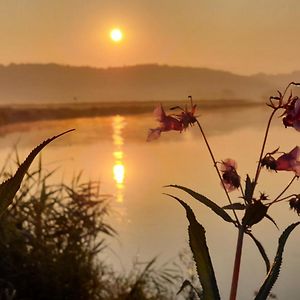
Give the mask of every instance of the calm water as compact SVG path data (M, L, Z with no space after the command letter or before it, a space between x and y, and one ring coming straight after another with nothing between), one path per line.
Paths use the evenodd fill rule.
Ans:
M196 127L192 128L184 133L164 133L159 140L149 143L145 142L148 129L156 125L151 115L135 115L133 116L118 116L13 125L0 129L0 156L3 161L17 142L20 157L24 158L32 148L46 138L69 128L76 128L76 131L55 142L43 151L43 160L46 167L51 170L59 166L58 180L63 176L67 182L76 173L83 170L85 179L101 179L103 193L114 194L112 205L114 212L108 221L119 233L118 240L110 240L110 249L105 258L120 269L127 269L135 258L145 261L159 255L161 262L175 258L182 249L187 247L187 224L184 211L176 202L161 193L168 192L178 195L194 208L199 221L206 227L207 238L221 293L224 299L228 298L236 238L235 228L228 224L224 224L207 208L198 204L186 195L175 190L162 187L168 184L181 184L196 190L223 205L227 204L225 197L207 151ZM265 125L267 121L268 110L262 107L242 110L230 109L202 112L200 118L217 159L221 160L229 157L237 160L239 174L244 177L248 172L253 176ZM280 278L273 291L280 299L291 300L298 299L299 290L297 276L300 271L300 256L298 248L300 240L300 231L298 227L292 234L287 244ZM252 242L246 238L242 260L239 299L250 299L264 277L265 268L262 260ZM296 144L300 145L300 133L290 129L284 129L279 120L275 119L267 149L271 151L280 146L282 151L290 151ZM276 228L267 220L253 228L253 232L264 245L271 260L274 256L279 234ZM276 174L263 171L258 189L274 197L281 191L280 187L288 182L292 175L284 172ZM295 213L290 211L286 202L269 211L282 230L290 223L299 219ZM297 192L300 183L296 182L290 192ZM233 199L238 200L239 194L232 192Z

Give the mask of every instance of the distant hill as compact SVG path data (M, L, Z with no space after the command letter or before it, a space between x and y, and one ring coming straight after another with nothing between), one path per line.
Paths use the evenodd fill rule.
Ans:
M0 64L0 103L16 102L20 103L49 103L54 102L58 103L75 102L108 102L131 101L158 101L185 99L190 95L197 99L213 100L218 99L241 99L259 101L265 100L277 90L282 88L290 81L300 81L300 72L283 75L269 75L261 74L250 76L237 75L229 72L201 68L181 67L158 65L142 65L101 69L103 68L81 67L68 66L53 64L13 64L6 66Z

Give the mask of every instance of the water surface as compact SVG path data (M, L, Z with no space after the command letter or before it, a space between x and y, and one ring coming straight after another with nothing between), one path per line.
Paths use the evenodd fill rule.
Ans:
M83 169L83 179L100 179L103 193L113 194L112 205L114 213L110 216L108 221L118 232L118 240L109 240L110 248L105 258L120 269L129 267L135 258L146 261L159 254L160 262L176 258L181 250L187 247L187 223L183 209L173 200L161 193L166 192L175 194L187 202L195 211L198 219L206 229L208 242L222 296L224 299L228 298L237 232L230 224L225 224L207 208L201 205L183 193L163 186L170 184L180 184L196 190L214 200L220 205L227 205L226 200L207 150L198 130L194 127L183 133L163 133L159 140L146 144L147 129L157 125L151 114L120 115L53 121L44 121L10 125L0 128L0 156L3 162L16 143L21 159L25 157L33 147L46 138L71 128L76 128L76 131L56 141L44 150L42 156L44 164L49 170L59 167L56 180L70 180L72 176ZM207 134L217 160L232 158L238 161L238 172L244 179L247 172L253 177L269 111L264 106L244 109L217 109L200 112L200 120ZM293 300L298 298L297 275L300 271L300 257L298 249L300 233L297 228L287 243L281 275L274 289L279 299ZM238 299L250 299L264 278L265 270L264 264L252 242L246 238L242 259L241 276ZM280 146L282 151L290 151L296 144L300 145L300 133L292 129L285 129L279 119L275 118L267 146L270 151ZM272 197L277 196L293 175L286 172L275 174L263 170L257 191L265 192ZM253 232L264 245L271 259L275 256L275 248L280 234L271 222L266 220L254 227ZM289 210L287 202L271 209L270 213L276 220L281 230L300 218ZM299 181L292 186L291 192L299 192ZM239 194L233 191L232 196L234 201L238 201Z

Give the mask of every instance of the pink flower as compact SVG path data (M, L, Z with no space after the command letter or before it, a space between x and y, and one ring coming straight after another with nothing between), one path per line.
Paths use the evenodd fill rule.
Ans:
M289 152L282 155L276 160L276 171L294 171L297 176L300 176L300 148L297 146Z
M166 114L161 104L159 104L155 109L153 113L157 120L160 124L160 126L154 129L150 129L148 134L147 141L151 141L159 138L162 132L173 130L182 132L181 131L183 130L183 126L181 121L175 117Z
M237 166L237 163L232 159L227 159L223 161L222 160L220 171L221 169L222 175L222 181L227 191L230 192L240 187L240 177L237 172L236 170Z
M285 117L283 119L283 123L285 126L286 127L293 127L298 131L300 131L300 99L297 97L293 97L285 106L285 111L283 115L285 115Z

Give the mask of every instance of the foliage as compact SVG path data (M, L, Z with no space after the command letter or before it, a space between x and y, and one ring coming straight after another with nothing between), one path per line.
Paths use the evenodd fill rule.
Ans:
M279 276L285 244L291 232L300 222L292 224L283 232L280 238L276 256L272 266L263 246L251 231L253 226L259 223L266 218L278 228L276 222L268 213L271 206L283 201L289 201L290 208L300 215L300 194L294 194L283 197L292 184L300 175L300 146L295 146L290 152L279 152L279 148L269 152L265 151L268 136L272 120L277 112L281 111L282 122L286 128L291 127L300 132L300 98L293 95L291 90L289 97L287 93L292 86L300 86L300 83L290 82L283 93L278 90L278 95L270 97L267 104L272 110L267 125L258 161L255 175L251 178L247 173L244 186L241 182L241 178L237 171L237 162L230 158L218 161L215 158L202 126L195 115L196 107L189 95L191 106L184 109L178 106L170 108L170 110L180 109L180 114L167 114L161 104L154 111L154 115L159 123L159 127L149 130L147 141L152 141L159 138L163 133L173 130L181 132L185 130L190 126L197 124L201 133L226 196L229 203L221 207L207 197L186 187L173 184L166 186L181 190L185 192L196 200L210 209L225 222L233 224L238 230L238 236L230 296L230 300L236 300L243 242L245 234L249 236L255 244L266 265L267 276L255 299L262 300L273 296L271 290ZM198 297L205 300L215 300L220 299L217 283L205 236L205 229L197 221L192 210L184 201L170 194L165 194L177 200L185 208L189 224L188 231L190 243L202 290ZM294 172L294 175L288 184L277 197L271 199L265 194L256 195L255 191L262 168L275 172L282 171ZM237 189L243 202L233 202L229 193ZM186 279L180 288L180 292L192 284ZM238 216L238 212L245 213L242 217ZM226 211L233 213L232 218Z
M106 199L99 194L99 182L90 182L81 185L76 177L71 186L61 184L57 185L47 183L51 178L50 174L43 175L41 169L31 173L28 173L14 202L0 221L0 253L1 277L12 284L16 290L18 299L93 299L96 288L100 283L98 269L94 262L96 255L105 248L103 235L114 235L113 229L107 224L103 220L107 212L107 206Z
M23 183L10 206L4 211L0 220L0 299L6 300L37 299L82 299L86 300L109 299L115 300L136 299L172 299L176 292L173 287L182 277L178 268L171 268L167 266L157 267L156 258L145 264L136 263L128 274L116 273L111 266L100 259L107 248L106 239L117 234L105 220L109 212L109 196L100 194L100 182L90 181L83 184L80 175L74 178L69 185L62 183L53 183L55 171L45 172L40 158L37 169L30 171L20 163L17 155L18 170L16 174L20 174L21 169ZM12 182L16 178L2 171L2 177L7 178Z

